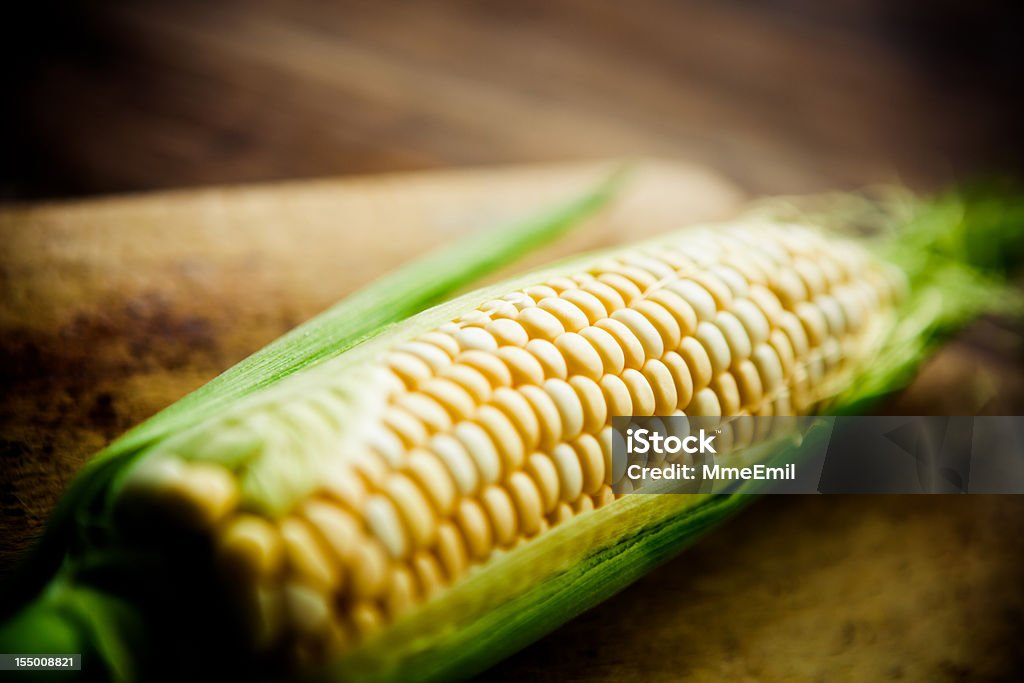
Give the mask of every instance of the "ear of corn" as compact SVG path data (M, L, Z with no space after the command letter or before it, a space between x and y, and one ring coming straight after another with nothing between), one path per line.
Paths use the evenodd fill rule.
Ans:
M612 415L785 415L844 408L882 386L857 387L870 363L888 357L886 372L904 371L915 359L902 345L905 306L919 304L935 287L913 288L921 269L904 263L898 269L851 241L826 237L806 226L751 221L686 231L643 245L572 260L541 273L474 293L425 312L328 362L233 404L230 408L156 443L129 467L118 469L105 501L118 535L109 542L116 548L165 548L167 539L145 539L147 529L183 526L207 548L216 567L207 579L219 588L244 637L239 647L270 667L324 672L329 677L405 680L467 674L520 646L626 584L739 504L739 496L615 496L610 423ZM959 315L980 306L972 293ZM928 321L944 320L940 310L925 309ZM181 557L174 566L200 563Z

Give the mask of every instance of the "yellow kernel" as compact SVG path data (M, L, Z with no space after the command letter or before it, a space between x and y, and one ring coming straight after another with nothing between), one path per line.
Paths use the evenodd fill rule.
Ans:
M650 288L656 284L661 278L654 272L645 267L637 265L624 263L615 267L612 271L624 276L636 284L642 292L646 292Z
M655 397L652 389L647 380L641 372L631 369L627 369L622 373L621 378L629 393L632 405L633 415L642 416L649 416L654 414L655 406Z
M362 450L354 453L347 460L353 470L368 484L375 486L382 481L390 470L390 467L382 457L371 450Z
M751 360L757 369L761 385L764 393L771 397L778 391L784 381L783 369L778 356L772 347L767 344L759 344L752 352Z
M735 364L749 357L751 350L751 341L746 330L738 319L733 313L727 311L719 313L716 319L716 324L721 331L724 338L729 346L731 364Z
M482 484L493 483L499 479L502 469L502 460L491 437L480 425L473 422L461 422L453 429L453 434L464 448L474 462ZM515 438L519 442L517 434Z
M369 599L379 595L384 591L387 574L388 560L384 550L380 545L371 539L366 538L352 548L350 564L351 577L350 586L353 596L357 599Z
M401 352L393 352L386 355L383 363L388 367L401 379L408 389L413 390L433 376L433 371L429 365L421 359L413 354Z
M663 279L674 275L674 269L667 264L660 254L651 252L643 253L629 252L623 257L622 261L626 264L633 267L639 268L651 274L657 280Z
M411 609L417 602L415 579L410 570L403 566L397 565L391 571L390 582L384 602L386 610L392 620Z
M390 429L380 424L374 424L370 429L365 439L367 445L390 465L395 466L399 464L407 451L407 447L397 435Z
M698 283L688 279L668 281L665 285L666 289L678 295L691 306L697 317L698 322L712 320L717 312L717 305L714 299L708 291Z
M572 445L577 454L581 466L583 483L582 488L583 492L589 494L596 494L604 483L605 477L605 461L601 446L596 438L588 434L583 434L574 441Z
M756 408L760 404L763 397L763 389L757 368L751 360L744 360L736 366L733 372L734 379L738 389L742 407L750 409Z
M775 321L780 317L784 310L781 303L775 295L767 287L760 285L752 285L750 289L749 300L758 307L768 321Z
M412 567L424 600L428 600L439 593L445 587L445 580L441 568L433 555L422 550L412 559Z
M497 319L489 323L485 329L490 333L499 345L505 345L523 347L529 340L529 336L526 331L516 320L508 319Z
M601 320L594 326L603 330L613 337L623 353L625 366L632 368L640 368L645 360L645 350L641 342L633 332L624 324L613 318L607 318Z
M770 284L772 290L786 309L793 310L797 304L807 299L808 294L804 283L794 271L786 268L781 268L775 274Z
M492 352L497 349L498 343L495 339L485 328L475 327L466 327L460 329L452 335L457 345L457 349L462 351L471 350L478 350L486 352ZM494 325L493 320L487 326Z
M593 497L594 507L599 508L603 507L615 501L615 496L612 488L608 485L603 485Z
M713 374L713 367L707 351L700 341L693 337L687 337L682 340L678 351L690 372L694 392L701 390L709 384Z
M604 400L601 388L591 379L578 374L570 379L569 383L575 391L582 407L584 420L582 431L589 433L595 433L606 424L607 416L607 405Z
M583 487L583 474L578 455L572 447L565 443L557 445L552 454L552 461L558 474L560 485L559 495L561 500L568 502L576 500L581 494Z
M583 495L573 503L573 508L576 515L592 511L594 507L593 499L589 496Z
M602 303L607 313L609 313L620 308L624 307L626 303L621 294L610 286L595 279L582 282L579 286L581 291L591 294ZM598 320L606 316L599 317Z
M712 381L710 387L716 394L723 416L734 416L738 414L741 408L741 400L739 391L736 380L732 374L728 372L724 372L715 377Z
M404 394L396 400L395 405L402 409L412 416L421 427L425 427L431 433L441 432L450 429L452 422L451 416L437 401L423 393L415 392ZM394 416L390 426L397 431L400 429L405 430L403 440L409 447L423 442L427 437L427 433L407 422L407 418L402 413ZM427 386L433 385L437 380L432 380Z
M425 363L430 367L433 374L438 373L451 364L452 358L443 350L436 345L420 341L413 341L402 345L397 349L398 351L408 353L416 357Z
M363 601L356 604L352 607L351 614L353 624L359 636L364 637L380 629L384 624L384 615L374 602L367 601Z
M507 386L512 385L512 376L507 366L497 355L479 351L467 351L457 356L457 362L468 366L480 372L490 383L492 387Z
M508 301L499 299L495 299L484 303L480 306L480 310L488 314L492 320L515 318L518 314L519 309L512 303ZM486 327L490 323L484 323Z
M431 344L441 349L451 359L458 355L460 349L458 344L452 336L439 332L429 332L419 337L417 341L424 343Z
M633 414L632 401L628 388L622 380L617 376L608 374L604 376L599 382L607 408L609 417L624 416L628 416Z
M603 374L619 375L625 366L625 358L622 349L613 337L606 331L598 327L592 326L582 329L579 334L592 346L602 362Z
M644 319L654 327L659 335L662 342L662 353L666 350L671 350L678 347L682 335L679 323L668 309L658 302L645 298L633 304L631 308L641 314ZM657 358L663 354L659 353L655 356L648 356Z
M653 414L662 415L669 415L678 408L678 397L674 380L672 374L666 365L661 360L651 359L643 366L642 373L652 391L655 405Z
M545 282L546 286L550 287L561 295L565 290L572 290L577 287L577 283L568 277L556 277Z
M666 288L661 288L646 295L647 299L660 305L672 315L680 331L680 336L670 343L669 339L665 338L666 349L676 349L681 337L691 335L695 332L698 321L696 313L691 305L679 295Z
M533 409L528 401L519 391L503 388L496 391L491 404L500 409L511 422L518 433L526 450L531 451L537 447L540 437L540 429L539 422Z
M452 522L443 522L438 529L437 553L445 573L450 582L457 580L466 572L469 562L465 545L460 532Z
M547 285L542 284L540 285L534 285L525 289L524 292L534 300L538 302L544 298L557 296L557 291L553 288Z
M548 521L552 526L556 526L572 519L574 515L571 505L565 502L559 502L554 511L548 515Z
M576 333L567 333L557 337L554 343L558 350L563 356L569 375L581 375L597 380L603 375L604 363L596 350L584 337Z
M812 347L820 346L828 336L827 323L821 309L817 306L808 302L803 302L798 304L794 311L803 326Z
M442 462L435 455L425 450L415 450L409 454L406 466L411 477L418 483L420 488L430 500L434 509L441 515L446 515L450 513L454 505L457 493L455 483Z
M430 441L429 448L446 468L459 494L464 496L473 494L479 485L478 468L461 442L450 435L439 435ZM494 458L494 469L500 469L496 452Z
M532 307L521 310L517 319L532 339L537 338L551 340L566 331L564 325L551 313L538 307Z
M608 272L602 274L597 277L597 281L606 285L618 293L624 303L623 305L628 305L631 301L640 296L642 292L636 284L619 274Z
M311 586L305 585L300 582L287 582L284 587L284 597L290 623L295 628L302 633L309 634L315 634L323 631L330 616L330 611L327 600L321 591Z
M503 546L510 546L516 540L517 524L515 509L512 501L505 489L499 486L493 485L485 488L480 495L480 500L490 522L498 545Z
M327 590L336 586L341 578L340 567L333 562L307 523L299 518L290 517L283 520L280 525L280 533L289 568L304 582L323 590Z
M467 544L467 549L472 557L478 560L486 559L492 549L494 541L491 526L486 513L480 503L473 499L464 499L459 504L455 520Z
M710 387L697 391L690 404L686 409L686 414L690 416L722 416L722 409L716 394Z
M561 380L554 379L546 381L543 388L551 398L561 416L562 428L562 439L569 440L576 437L582 429L584 421L582 406L578 397L572 386Z
M560 297L573 304L581 311L585 314L590 324L608 316L608 311L605 304L598 298L591 293L579 288L573 288L561 292Z
M781 329L776 329L770 334L768 343L775 353L783 370L784 377L788 378L792 376L795 365L795 361L794 348L790 341L790 337Z
M457 385L467 392L475 403L479 404L487 402L491 395L491 386L487 378L479 371L467 365L459 363L451 366L443 372L441 376Z
M401 523L398 511L390 499L381 495L374 495L367 502L364 512L365 521L368 528L381 543L392 557L398 559L405 557L409 550L409 540L406 532Z
M520 393L528 401L536 416L540 431L539 448L548 452L561 438L562 432L561 417L556 406L549 395L539 387L527 385L520 388Z
M613 313L611 318L625 325L636 337L641 343L644 353L644 358L659 358L664 352L664 342L657 328L640 312L632 308L624 308Z
M705 271L703 272L697 272L689 275L689 279L693 280L710 294L714 301L717 311L727 310L731 307L733 299L732 291L729 288L719 277L710 272Z
M684 406L688 405L692 397L693 391L693 382L690 370L682 357L677 352L669 352L661 359L670 373L676 392L676 406Z
M397 406L391 406L384 413L381 419L382 423L388 427L400 438L407 448L411 448L425 441L428 437L428 433L423 423L407 410Z
M852 287L842 287L834 294L842 310L844 318L847 322L847 330L861 330L864 323L865 311L862 298L856 288Z
M613 440L616 435L621 439L621 435L610 426L604 428L598 435L597 440L602 452L604 467L604 485L610 485L620 478L624 472L625 463L624 460L619 469L615 469L615 464L613 456Z
M312 499L302 506L302 514L323 541L331 555L338 560L346 564L350 562L353 547L358 543L361 535L358 523L351 515L336 505L323 500Z
M505 474L521 467L525 457L523 437L519 434L514 425L504 412L493 406L482 406L478 412L475 422L480 425L489 436L490 440L500 455L503 466L502 470Z
M748 283L741 273L733 267L726 265L721 265L713 268L710 272L719 278L729 289L732 295L733 303L738 299L745 298L748 294Z
M725 371L730 367L732 360L732 355L730 347L720 328L715 323L703 322L698 325L696 338L704 348L710 361L713 376Z
M504 300L510 302L515 305L517 309L521 311L527 308L536 306L536 301L524 292L511 292L501 297Z
M577 306L567 299L556 296L541 299L538 303L538 307L552 314L561 324L566 332L575 332L590 324L586 314Z
M508 489L515 507L521 532L529 537L538 531L542 517L542 504L540 494L536 486L530 477L523 472L514 472L508 479Z
M264 578L275 574L280 567L284 555L282 542L275 526L263 518L255 515L241 514L232 518L218 539L218 549L220 558L232 571L247 576Z
M534 355L522 348L509 346L499 348L495 355L504 362L509 370L512 381L512 385L516 386L526 384L540 384L544 378L544 370Z
M558 502L560 493L560 484L557 471L551 459L548 455L540 453L534 453L527 460L525 470L536 485L542 502L543 509L545 514L550 513Z
M803 282L809 294L812 298L826 291L827 287L827 283L821 268L811 261L806 259L801 258L794 261L792 267Z
M846 321L843 309L835 297L828 295L822 295L816 298L814 302L821 312L826 322L828 335L834 337L839 337L846 333Z
M763 312L749 299L741 299L734 302L732 312L742 325L748 336L752 346L763 343L767 340L771 327Z
M562 355L558 348L550 341L539 339L533 339L526 346L526 350L536 358L542 368L544 377L549 378L565 379L568 374L566 359Z

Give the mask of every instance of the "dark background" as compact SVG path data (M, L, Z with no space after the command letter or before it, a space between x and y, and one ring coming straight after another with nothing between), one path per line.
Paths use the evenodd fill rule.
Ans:
M288 178L515 162L634 155L687 158L720 170L753 192L798 192L897 180L925 190L973 175L1020 169L1024 23L1020 3L984 1L794 0L685 2L592 0L496 2L293 2L262 0L215 2L42 2L6 3L2 12L3 89L0 199L20 200Z

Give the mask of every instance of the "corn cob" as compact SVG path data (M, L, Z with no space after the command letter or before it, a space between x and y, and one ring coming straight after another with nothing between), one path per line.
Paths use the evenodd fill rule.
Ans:
M224 580L247 617L253 649L272 657L283 653L301 663L323 661L359 642L506 551L594 509L612 505L622 493L612 457L612 415L762 416L803 414L822 410L879 348L894 322L894 309L905 287L901 272L873 258L859 246L794 224L748 223L687 230L662 240L577 261L506 291L476 293L412 321L381 339L296 376L181 435L167 439L123 475L120 506L131 513L168 514L213 539Z

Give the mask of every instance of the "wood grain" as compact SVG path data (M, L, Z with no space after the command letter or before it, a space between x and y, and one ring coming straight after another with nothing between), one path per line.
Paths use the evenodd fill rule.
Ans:
M718 169L755 192L784 193L829 189L899 179L917 188L933 188L953 179L999 167L1020 170L1023 64L1019 38L1024 24L1019 4L1004 0L981 3L869 0L821 3L809 0L727 1L591 0L476 2L461 0L303 2L255 0L101 3L41 1L15 4L0 49L9 52L11 106L0 109L14 135L0 141L0 197L48 197L455 166L650 155L694 160Z

